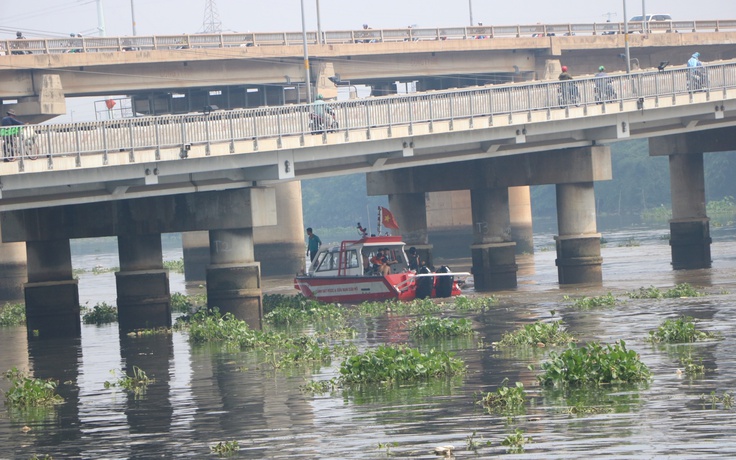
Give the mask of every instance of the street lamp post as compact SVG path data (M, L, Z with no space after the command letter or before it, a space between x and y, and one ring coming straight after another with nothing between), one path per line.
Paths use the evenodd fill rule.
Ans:
M623 2L624 25L625 45L625 53L626 67L627 73L631 73L630 59L629 42L629 38L628 19L626 5L626 0L622 0Z
M307 97L307 104L312 102L309 64L307 39L306 30L304 8L304 0L301 0L301 17L302 21L303 43L304 64L305 70L305 78Z
M317 39L319 44L323 44L322 37L321 21L320 8L320 4L319 0L316 0L317 25L317 29L318 35Z
M135 36L136 34L136 25L134 9L134 0L131 0L131 10L132 30L132 35Z
M469 0L469 15L470 25L471 27L474 26L473 14L472 5L472 0Z

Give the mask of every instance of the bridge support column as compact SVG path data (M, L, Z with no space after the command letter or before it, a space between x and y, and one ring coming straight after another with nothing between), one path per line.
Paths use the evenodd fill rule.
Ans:
M78 337L81 333L79 296L77 280L73 279L70 246L69 239L26 241L28 280L24 288L28 339L56 337Z
M515 244L511 239L511 235L509 211L509 193L507 188L495 188L493 189L471 189L471 203L473 226L473 244L471 245L472 267L476 290L481 291L506 289L517 287L517 267L515 259Z
M221 313L232 313L236 318L246 321L251 328L258 329L262 328L262 318L263 317L260 264L254 260L253 233L252 228L225 230L210 230L210 252L211 264L207 270L207 285L208 307L213 308L217 307Z
M556 184L558 227L559 235L555 237L557 254L556 264L558 268L558 279L560 284L571 284L598 283L602 282L600 239L601 235L597 233L595 204L594 185L590 183Z
M7 302L19 301L23 299L24 285L27 281L26 247L24 243L0 243L0 301Z
M415 247L420 260L428 266L432 266L432 245L429 245L427 223L426 202L425 193L421 192L420 193L394 194L388 194L389 205L401 229L392 233L401 234L404 241L407 247Z
M509 187L508 191L509 195L509 207L511 234L511 238L516 244L516 254L533 254L534 250L533 239L532 214L530 192L530 186L518 186L516 187Z
M672 265L674 269L688 269L711 268L711 238L709 232L709 220L706 213L703 154L693 154L670 155L669 160L673 218L670 222L670 242L672 258Z
M118 320L120 330L127 332L139 329L147 329L171 326L171 315L168 271L163 268L161 239L160 234L145 235L118 236L118 245L120 265L120 271L116 273Z
M194 232L182 232L182 239L183 255L185 282L203 281L206 279L206 269L210 262L209 245L209 233L206 231L196 231Z

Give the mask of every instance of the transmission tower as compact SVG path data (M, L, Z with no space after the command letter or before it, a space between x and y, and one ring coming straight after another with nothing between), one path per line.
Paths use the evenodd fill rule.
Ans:
M205 33L222 33L222 25L217 8L215 0L206 0L204 18L202 26L202 31Z

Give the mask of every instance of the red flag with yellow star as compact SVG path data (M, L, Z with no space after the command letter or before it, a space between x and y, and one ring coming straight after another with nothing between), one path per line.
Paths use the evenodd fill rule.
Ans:
M380 207L381 213L381 220L382 224L385 228L400 229L392 213L388 209L384 207Z

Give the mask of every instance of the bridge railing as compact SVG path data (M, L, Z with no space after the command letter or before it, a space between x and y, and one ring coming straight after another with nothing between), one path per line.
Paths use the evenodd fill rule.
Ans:
M621 104L625 101L647 98L673 98L678 95L703 91L712 92L736 88L736 62L703 66L696 69L676 68L657 71L584 78L563 82L558 81L500 85L363 99L332 103L328 106L334 111L339 127L334 131L343 132L387 128L467 118L487 119L492 125L494 117L519 113L546 112L570 107ZM313 135L320 130L310 125L311 104L304 104L228 111L217 111L205 114L167 115L71 124L35 125L25 128L35 133L33 150L25 149L15 154L25 155L24 161L39 154L51 157L71 155L81 156L123 151L132 153L142 149L152 150L238 141Z
M58 53L188 49L232 47L302 45L303 37L302 32L265 32L261 33L241 33L116 37L80 37L10 40L0 41L0 54L54 54ZM376 43L382 42L501 38L506 37L529 37L624 34L624 23L604 23L548 24L456 27L386 29L371 29L323 31L321 36L315 31L307 32L307 42L311 45L319 44ZM648 23L648 32L655 33L728 32L736 30L736 20L700 20L696 21L658 21ZM629 22L628 27L630 33L642 33L642 22Z

